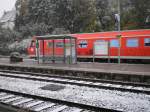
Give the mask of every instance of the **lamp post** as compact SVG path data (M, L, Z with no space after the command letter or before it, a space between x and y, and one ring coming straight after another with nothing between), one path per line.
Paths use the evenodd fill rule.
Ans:
M120 20L120 0L118 0L118 14L115 14L116 20L117 18L118 26L118 33L117 37L119 41L118 52L118 64L120 64L121 60L120 62L121 59L120 58L121 50L120 52L121 48L121 31L120 33L121 29L120 25L121 27Z

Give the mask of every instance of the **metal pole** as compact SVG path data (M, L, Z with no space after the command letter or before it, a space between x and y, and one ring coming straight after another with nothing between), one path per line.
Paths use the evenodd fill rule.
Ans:
M119 14L118 19L118 36L122 35L121 34L120 29L121 31L121 29L120 25L121 27L120 22L120 0L118 0L118 16ZM117 38L119 39L119 43L118 54L118 63L119 65L121 61L120 57L121 53L120 49L121 51L120 47L121 49L121 37Z
M64 37L63 41L64 47L64 65L66 62L66 42Z
M78 60L77 59L77 46L78 48L77 43L77 38L75 38L75 60L76 62L75 61L76 65Z
M108 44L108 63L110 63L110 43L109 40L107 46Z
M53 56L52 63L55 63L55 40L54 39L52 40L53 44Z
M44 45L44 40L42 41L43 47L43 64L45 61L45 56Z
M39 54L40 56L39 51L39 41L37 39L37 45L38 43L36 50L37 48L37 53L38 65L39 63Z
M93 42L93 64L95 61L95 42Z
M70 38L70 48L71 52L70 61L71 59L70 63L71 65L73 61L72 58L73 58L72 53L73 52L72 49L72 38Z

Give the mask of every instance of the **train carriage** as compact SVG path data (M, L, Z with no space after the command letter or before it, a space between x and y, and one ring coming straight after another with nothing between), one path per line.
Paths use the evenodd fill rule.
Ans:
M77 38L77 57L80 59L88 60L92 58L93 58L94 44L97 41L102 41L110 43L108 45L107 43L108 54L106 55L96 55L96 58L99 59L108 59L106 58L116 59L118 58L119 44L120 46L120 55L122 60L150 60L150 30L148 29L144 30L130 30L118 32L119 31L105 32L90 33L74 34L69 34L69 35ZM36 43L35 45L36 35L28 48L28 53L30 57L36 57ZM55 49L56 49L55 53L61 53L62 42L60 41L56 41L56 45ZM51 49L50 48L50 42L46 41L45 42L44 52L47 53L49 53ZM121 35L121 39L117 38L117 35Z

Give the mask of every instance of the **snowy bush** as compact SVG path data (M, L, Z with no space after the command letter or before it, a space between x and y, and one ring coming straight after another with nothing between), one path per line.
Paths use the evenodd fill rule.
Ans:
M11 52L18 52L22 54L26 54L27 52L27 48L30 44L31 43L31 39L25 39L19 42L17 42L17 41L9 45L8 47Z

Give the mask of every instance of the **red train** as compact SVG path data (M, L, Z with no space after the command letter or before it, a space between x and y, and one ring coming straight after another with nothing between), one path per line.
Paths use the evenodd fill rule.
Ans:
M120 46L120 55L122 60L147 60L145 61L150 60L150 30L148 29L144 29L146 30L130 30L118 32L117 31L105 32L90 33L74 34L68 34L70 35L77 38L77 58L80 59L89 60L93 58L93 53L94 51L98 52L98 50L101 50L98 55L95 55L95 58L98 59L108 59L108 58L112 59L116 59L118 58L119 44ZM36 57L35 54L36 54L35 39L37 37L34 37L32 41L30 46L28 48L28 53L30 57ZM109 44L104 44L101 48L97 46L96 50L92 50L96 48L94 48L95 42L105 42ZM61 44L61 42L57 41L56 44L56 53L58 52L60 53L59 49L62 47ZM49 45L45 43L45 53L48 53L50 49L48 49ZM117 35L121 35L121 39L117 38Z

